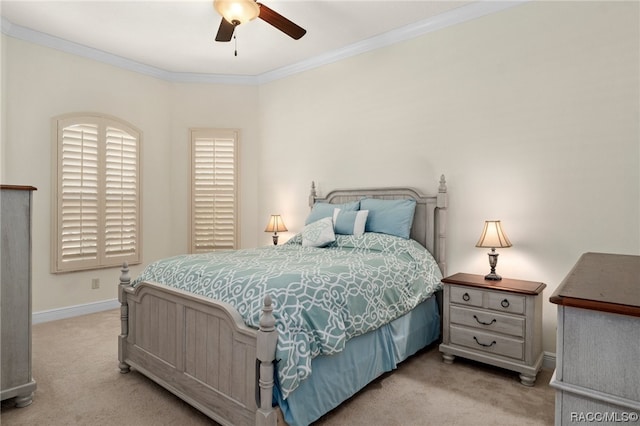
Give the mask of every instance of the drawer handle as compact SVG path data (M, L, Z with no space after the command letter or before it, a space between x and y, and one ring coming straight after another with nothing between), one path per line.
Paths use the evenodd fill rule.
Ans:
M463 300L465 301L469 301L470 299L470 297L468 293L464 293L462 297Z
M496 342L495 340L493 341L489 344L485 344L478 341L478 340L474 335L473 337L474 339L478 345L485 347L490 347L497 343Z
M473 315L474 319L480 324L488 326L491 325L496 322L496 320L495 318L490 322L489 323L479 320L477 316L475 315Z
M509 301L507 299L503 299L501 302L501 306L504 308L508 308L510 305Z

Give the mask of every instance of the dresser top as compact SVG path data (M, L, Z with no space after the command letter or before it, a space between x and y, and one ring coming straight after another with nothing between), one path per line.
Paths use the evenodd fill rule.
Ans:
M451 284L464 285L474 287L478 287L486 289L532 295L540 294L546 286L544 283L504 278L498 281L485 280L483 275L479 275L463 273L459 273L445 278L441 281L446 284Z
M568 306L634 316L640 316L640 256L599 253L593 253L589 252L582 255L576 264L550 298L551 302L559 305Z
M0 189L7 190L27 190L31 191L36 190L38 189L32 186L20 185L14 185L0 184Z

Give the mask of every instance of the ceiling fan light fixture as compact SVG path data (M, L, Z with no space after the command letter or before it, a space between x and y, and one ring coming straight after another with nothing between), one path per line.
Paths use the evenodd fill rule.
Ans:
M260 10L259 5L253 0L214 0L213 3L215 9L225 20L235 25L239 25L250 21L258 17Z

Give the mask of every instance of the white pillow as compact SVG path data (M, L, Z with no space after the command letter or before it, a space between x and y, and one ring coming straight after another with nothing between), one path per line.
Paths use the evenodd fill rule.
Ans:
M341 234L359 236L364 233L368 215L368 210L348 211L343 211L336 207L333 214L334 232L337 234Z
M326 217L309 224L304 227L302 233L302 246L321 247L325 246L335 240L335 235L333 227L333 221L331 217Z

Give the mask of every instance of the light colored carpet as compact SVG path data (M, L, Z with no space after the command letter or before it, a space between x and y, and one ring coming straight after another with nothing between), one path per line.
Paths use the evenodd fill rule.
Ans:
M38 385L33 404L25 408L14 408L10 400L2 402L1 425L125 425L129 426L164 425L212 425L212 421L138 373L120 374L117 365L117 336L120 332L119 309L90 315L35 325L33 329L33 375ZM348 401L316 423L322 426L351 425L384 426L439 425L553 425L554 393L548 384L552 372L543 370L538 376L535 387L530 388L521 385L515 373L459 359L449 366L442 362L436 345L407 360L395 371L382 376Z

